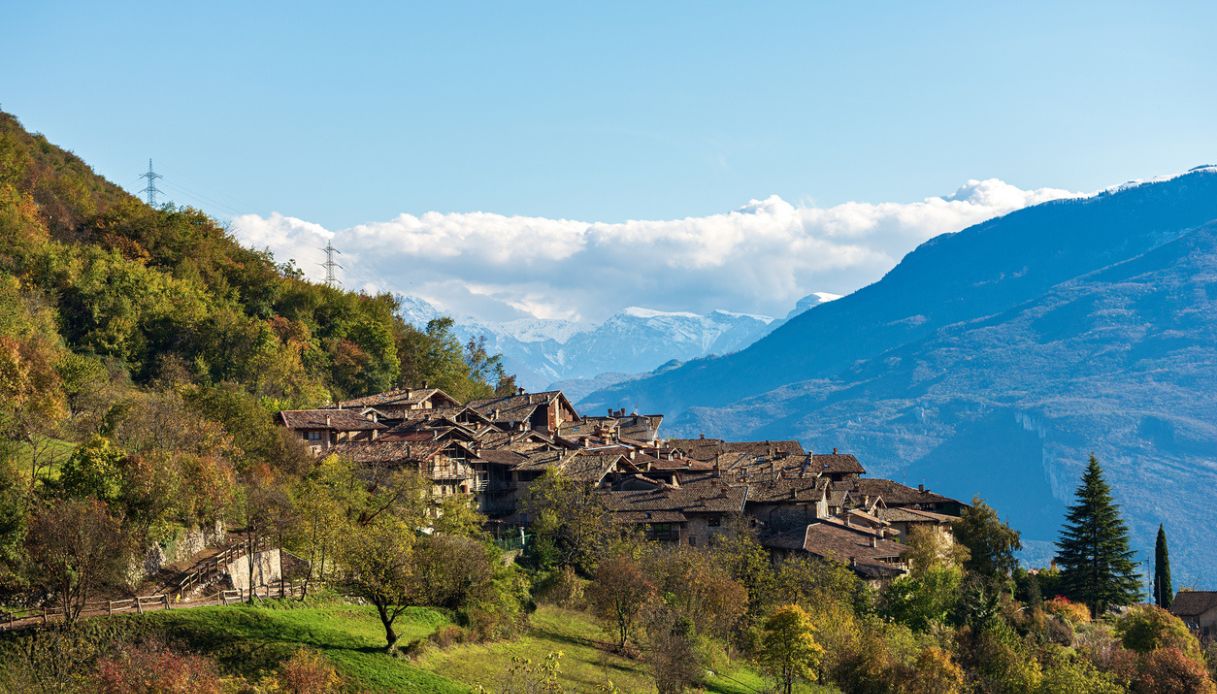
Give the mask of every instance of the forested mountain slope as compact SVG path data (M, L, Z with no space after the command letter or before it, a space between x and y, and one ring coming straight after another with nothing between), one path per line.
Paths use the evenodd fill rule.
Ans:
M1205 530L1217 517L1210 498L1217 480L1217 249L1212 221L1217 219L1217 169L1203 168L1170 180L1128 187L1089 198L1048 203L926 242L874 286L804 313L748 349L591 394L582 404L590 408L614 405L678 414L665 423L670 432L757 438L797 437L817 450L838 445L860 454L871 468L959 496L984 495L1021 527L1046 559L1066 500L1091 449L1105 460L1119 500L1128 509L1140 550L1149 546L1160 520L1177 536L1175 555L1183 581L1198 581L1217 572L1217 553Z

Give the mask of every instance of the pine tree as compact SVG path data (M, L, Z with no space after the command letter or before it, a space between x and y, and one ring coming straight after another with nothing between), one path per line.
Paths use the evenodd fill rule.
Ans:
M1093 616L1100 616L1110 608L1135 603L1141 596L1140 584L1129 543L1127 527L1111 497L1110 488L1105 481L1099 464L1092 453L1081 483L1075 492L1076 503L1068 509L1065 526L1057 543L1058 552L1057 561L1061 567L1061 587L1066 597L1087 604Z
M1169 554L1164 527L1160 524L1156 539L1153 584L1153 596L1155 604L1164 609L1169 609L1173 600L1173 590L1171 576Z

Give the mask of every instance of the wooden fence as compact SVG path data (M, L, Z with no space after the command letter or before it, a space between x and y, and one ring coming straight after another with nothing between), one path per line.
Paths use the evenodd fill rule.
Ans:
M250 589L223 590L215 594L185 603L179 603L176 609L186 609L196 607L240 604L248 600L252 594L253 598L269 599L302 596L307 586L314 590L324 585L318 581L307 582L303 580L288 581L281 580ZM87 602L79 614L81 618L134 612L141 615L147 612L174 609L168 594L153 595L114 600ZM0 631L46 626L57 621L62 622L62 610L53 604L42 607L4 611L0 611Z
M133 611L140 614L156 609L165 610L170 609L170 599L165 593L117 600L86 602L81 609L80 617L93 616L103 614L110 615ZM63 620L63 609L52 604L39 607L4 611L0 611L0 631L36 626L46 626L50 623Z
M229 545L217 554L196 564L191 570L181 577L171 591L175 598L179 598L198 587L203 586L222 577L225 569L230 563L239 559L247 554L244 542ZM269 545L265 538L259 538L254 551L259 552L267 550Z

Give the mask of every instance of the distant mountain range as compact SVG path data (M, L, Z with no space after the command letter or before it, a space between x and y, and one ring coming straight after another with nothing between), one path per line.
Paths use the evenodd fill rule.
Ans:
M485 337L489 351L502 353L508 371L516 374L518 382L533 391L558 386L576 399L594 390L644 375L660 367L670 368L672 361L681 362L714 354L726 354L742 349L799 313L837 296L818 292L802 299L788 317L777 321L771 317L718 310L705 314L663 311L630 306L597 325L558 320L528 319L499 322L482 322L467 318L456 319L455 333L464 341L472 337ZM407 321L420 327L443 312L421 298L402 296L400 312Z
M583 398L578 405L587 412L614 407L666 413L665 434L760 439L798 438L815 451L838 447L857 453L871 471L965 499L979 493L1024 533L1030 559L1047 562L1063 515L1090 451L1099 457L1129 519L1136 547L1148 561L1158 522L1166 523L1178 585L1215 584L1217 547L1210 534L1217 523L1217 193L1217 167L1200 167L1172 179L1122 186L1093 196L1047 203L932 239L912 252L883 279L848 296L797 315L749 347L727 356L696 359L668 371L608 386Z

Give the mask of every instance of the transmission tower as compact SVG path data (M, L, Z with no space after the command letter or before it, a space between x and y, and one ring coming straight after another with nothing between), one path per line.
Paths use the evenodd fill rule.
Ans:
M147 186L139 192L146 195L147 204L156 208L156 195L163 192L156 187L155 180L163 177L162 175L155 173L151 159L149 159L148 168L147 172L141 175L140 178L148 180Z
M326 261L320 264L326 271L325 284L329 286L336 286L341 284L334 272L334 268L345 269L334 260L334 255L337 254L341 255L341 252L334 248L331 242L327 240L327 246L322 249L326 254Z

